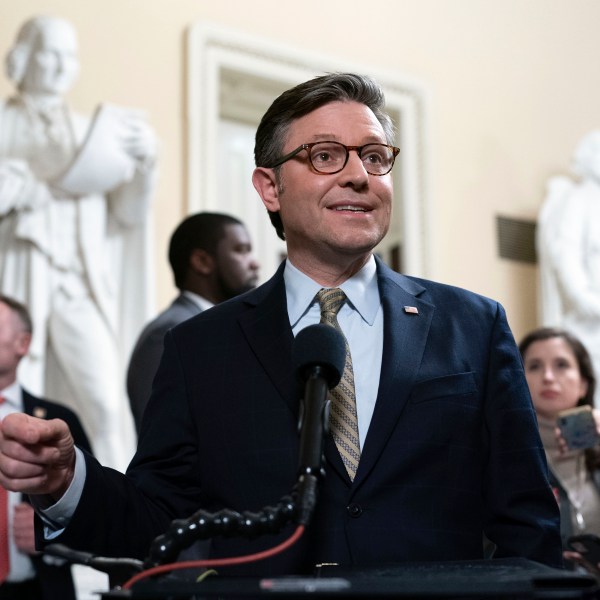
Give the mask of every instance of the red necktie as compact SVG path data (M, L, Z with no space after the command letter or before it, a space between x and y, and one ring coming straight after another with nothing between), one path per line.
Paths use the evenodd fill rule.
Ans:
M8 520L8 494L7 490L0 486L0 584L6 580L9 572L9 543ZM5 399L4 397L0 396L0 405L4 403Z

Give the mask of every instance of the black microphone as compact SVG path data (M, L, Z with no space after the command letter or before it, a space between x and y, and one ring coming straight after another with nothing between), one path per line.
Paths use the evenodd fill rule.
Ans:
M316 504L317 482L324 476L323 459L324 433L328 430L329 411L328 390L336 386L340 381L343 371L346 357L345 342L342 334L333 327L326 324L315 324L302 329L295 337L292 357L297 376L305 385L303 400L301 407L300 420L299 485L298 520L299 524L307 524Z

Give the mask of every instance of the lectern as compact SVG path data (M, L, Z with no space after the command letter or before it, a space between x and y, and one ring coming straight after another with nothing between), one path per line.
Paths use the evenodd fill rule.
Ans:
M528 560L515 558L494 560L416 563L406 563L355 570L342 569L337 567L323 567L314 577L288 576L269 578L232 578L212 576L197 584L165 579L140 581L129 590L114 590L102 595L102 600L200 600L206 598L238 599L251 598L351 598L355 599L390 598L417 600L444 599L518 600L525 599L600 599L599 581L591 575L556 569Z

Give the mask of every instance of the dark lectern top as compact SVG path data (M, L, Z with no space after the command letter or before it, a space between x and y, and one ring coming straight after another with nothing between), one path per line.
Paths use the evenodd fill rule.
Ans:
M245 578L209 577L200 583L187 582L165 579L140 581L129 591L113 590L102 595L102 600L200 600L204 598L356 598L441 599L447 600L470 599L492 600L497 599L600 599L599 581L594 576L555 569L522 558L462 562L405 563L361 569L351 569L329 566L321 568L316 577L288 576L269 578Z

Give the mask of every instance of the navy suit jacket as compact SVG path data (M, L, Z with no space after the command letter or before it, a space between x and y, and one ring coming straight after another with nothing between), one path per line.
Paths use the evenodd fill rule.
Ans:
M48 562L41 554L31 558L42 590L42 600L75 600L76 596L69 564L57 565L53 561ZM53 419L58 418L63 420L68 424L75 443L84 450L91 453L91 447L80 421L73 411L63 405L36 397L23 389L23 404L25 413L43 419Z
M483 533L497 545L496 557L524 557L554 566L562 566L558 508L547 479L547 469L522 365L502 307L496 302L458 288L399 275L378 261L378 281L384 312L383 358L377 401L355 480L350 482L332 438L326 439L326 477L320 487L318 505L308 530L296 545L277 557L231 571L240 574L308 573L319 562L364 565L406 561L466 560L483 558ZM87 459L87 477L81 501L69 526L58 541L102 554L145 557L153 537L166 530L172 518L189 516L201 507L212 512L225 508L254 511L273 503L290 491L297 478L299 386L293 371L291 355L293 337L287 313L282 266L271 280L255 290L221 304L167 332L164 353L143 424L138 449L125 477ZM291 534L292 525L280 533L249 541L217 537L211 542L214 557L244 554L273 546ZM404 312L403 306L416 306L418 314Z

